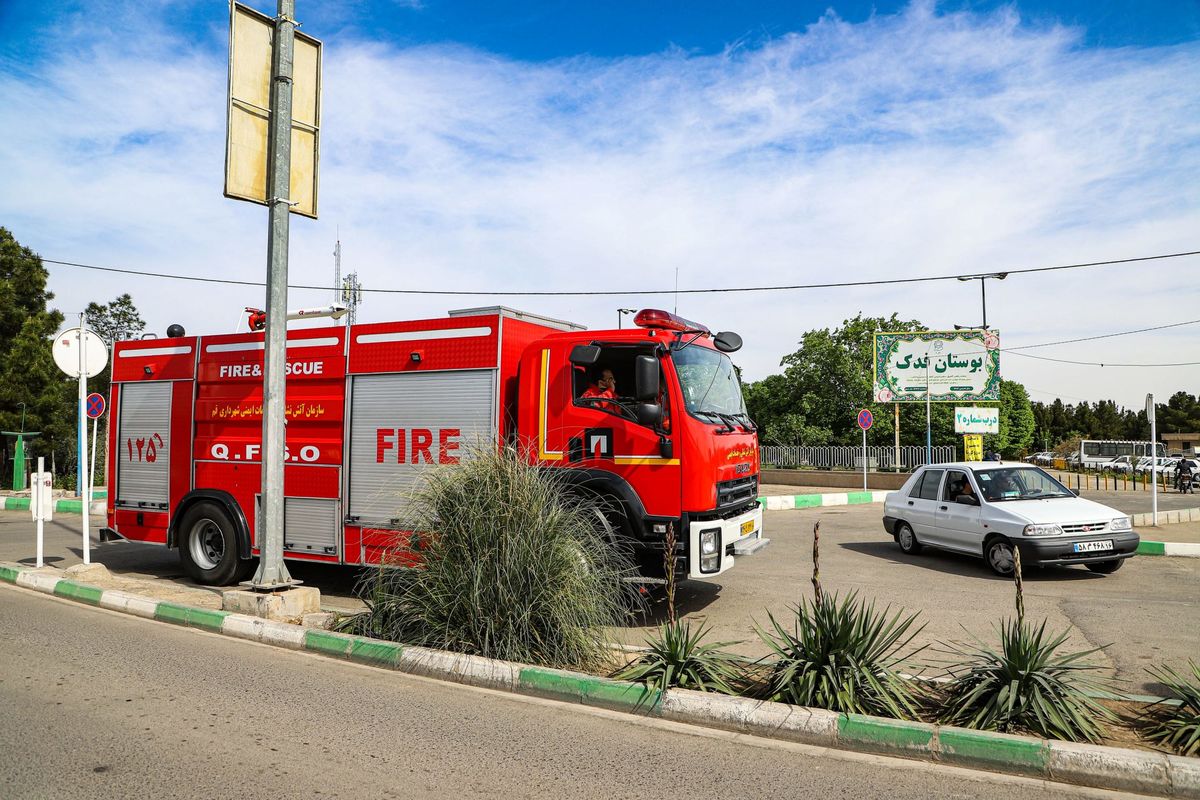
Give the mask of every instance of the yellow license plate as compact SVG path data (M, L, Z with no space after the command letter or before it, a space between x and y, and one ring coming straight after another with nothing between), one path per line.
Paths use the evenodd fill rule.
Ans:
M755 528L755 524L754 520L747 520L740 525L740 532L743 537L753 532Z

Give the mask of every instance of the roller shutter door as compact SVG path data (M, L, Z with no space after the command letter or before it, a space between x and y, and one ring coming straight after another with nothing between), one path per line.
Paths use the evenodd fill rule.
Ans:
M117 452L117 491L114 504L118 506L167 509L169 500L170 411L172 384L168 382L133 383L120 386Z
M352 385L349 467L349 517L366 525L401 526L407 510L407 496L422 473L444 460L467 455L473 444L496 444L496 390L494 369L447 372L355 376Z

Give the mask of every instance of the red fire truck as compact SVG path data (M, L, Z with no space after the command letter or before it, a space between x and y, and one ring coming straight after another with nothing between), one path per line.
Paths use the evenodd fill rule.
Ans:
M647 577L659 576L668 524L676 526L679 570L690 578L711 578L732 567L735 557L765 546L757 497L759 465L757 441L729 355L742 344L736 333L717 333L664 311L641 310L632 329L601 331L501 307L452 311L446 318L288 330L287 357L284 554L287 558L352 565L375 563L402 538L407 490L433 465L454 463L480 443L515 443L533 465L560 470L583 491L603 497L600 528L637 556ZM120 537L178 548L186 574L203 584L226 585L249 575L257 552L255 530L260 493L264 335L256 332L117 342L112 377L106 538Z

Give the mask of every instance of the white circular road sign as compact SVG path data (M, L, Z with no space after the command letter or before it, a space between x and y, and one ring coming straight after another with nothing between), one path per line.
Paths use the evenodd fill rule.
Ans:
M53 357L57 366L70 377L78 378L80 374L80 328L70 328L58 334L52 347ZM84 365L87 377L95 377L104 369L108 362L108 350L100 336L93 331L87 330L84 336Z

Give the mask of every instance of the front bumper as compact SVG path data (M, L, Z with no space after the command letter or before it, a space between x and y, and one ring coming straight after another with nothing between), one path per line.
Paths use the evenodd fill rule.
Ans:
M1135 554L1141 537L1133 530L1108 534L1085 536L1072 536L1068 535L1038 539L1028 537L1012 539L1020 550L1023 563L1039 566L1079 564L1129 558ZM1114 546L1111 550L1095 551L1079 553L1074 552L1074 543L1088 541L1111 540Z
M761 505L755 504L753 508L739 515L724 519L693 521L689 523L688 548L688 579L711 579L721 574L732 567L735 561L735 550L752 551L760 548L746 546L754 540L760 540L765 543L770 541L762 538L762 523L763 511ZM718 549L720 556L716 570L702 571L701 532L720 530Z

